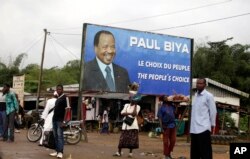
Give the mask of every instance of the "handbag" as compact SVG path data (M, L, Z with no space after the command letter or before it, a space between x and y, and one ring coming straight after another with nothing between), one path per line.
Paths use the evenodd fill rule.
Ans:
M126 116L124 120L124 123L130 126L133 124L135 118L129 117L130 116Z
M70 106L68 97L66 97L67 104L67 108L66 106L65 111L64 122L67 122L71 120L72 118L72 111Z
M45 131L44 134L43 144L46 148L55 149L55 140L54 136L53 131Z
M71 107L66 107L64 119L64 123L65 122L71 121L72 117L72 112Z

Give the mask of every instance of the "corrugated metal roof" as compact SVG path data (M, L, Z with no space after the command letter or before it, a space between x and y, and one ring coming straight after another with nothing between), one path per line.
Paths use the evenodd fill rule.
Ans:
M69 92L74 92L79 91L79 84L72 84L70 85L63 85L64 91ZM52 91L56 90L56 86L48 88L47 87L47 91Z
M249 98L249 94L244 92L228 86L213 80L208 78L206 78L207 82L207 85L211 84L226 90L228 91L244 97ZM193 86L191 87L196 88L196 84L197 78L194 78L193 81Z
M31 93L25 92L24 91L24 95L31 95ZM0 87L0 92L2 96L2 91L3 87ZM12 88L9 89L14 92L16 91Z
M211 84L226 90L228 91L244 97L249 98L249 94L244 92L228 86L213 80L209 78L206 78L207 82L207 85ZM103 93L98 92L94 93L95 92L89 93L89 92L85 94L87 94L91 96L99 96L101 98L111 98L126 99L127 94L117 93L107 93L103 92ZM64 85L64 91L67 92L78 92L79 90L79 84L72 84L70 85ZM195 88L196 88L196 84L197 78L193 78L193 83L192 87ZM47 91L54 90L56 89L55 85L54 87L48 88Z

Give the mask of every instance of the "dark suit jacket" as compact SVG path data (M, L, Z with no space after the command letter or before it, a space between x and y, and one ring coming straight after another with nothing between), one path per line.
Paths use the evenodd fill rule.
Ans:
M106 91L109 91L109 89L104 76L103 75L98 65L96 58L86 63L85 64L84 68L85 72L84 71L83 89L86 90ZM124 93L128 93L128 86L130 83L129 77L128 73L126 69L113 63L114 78L115 82L116 92Z

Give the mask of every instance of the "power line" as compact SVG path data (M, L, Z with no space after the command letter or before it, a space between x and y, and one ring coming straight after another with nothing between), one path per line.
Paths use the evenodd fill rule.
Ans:
M32 45L38 41L40 41L41 38L43 34L40 34L38 35L34 38L28 42L27 42L23 45L21 46L23 47L20 47L13 52L20 52L18 51L22 52L21 51L26 49L28 47L30 48L28 49L29 51L31 47L32 48L34 46L30 46Z
M198 25L208 23L219 21L230 19L239 17L244 16L250 15L250 11L249 13L247 13L231 16L222 18L216 19L205 21L193 23L182 25L170 27L162 28L158 29L148 30L149 31L157 31L164 30L173 29L185 27L196 25Z
M219 21L230 19L239 17L246 16L250 14L250 12L246 13L245 13L237 15L227 17L216 19L205 21L193 23L187 24L176 26L169 27L157 29L149 30L146 31L155 31L166 30L179 28L191 26L203 24L208 23ZM63 35L80 35L82 34L78 34L64 33L60 33Z
M43 36L41 33L38 37L40 38L37 38L29 42L29 46L30 45L28 49L25 49L27 50L22 53L27 53L40 41L42 41L40 40L44 37ZM23 61L25 60L22 60L22 62L20 66L20 68L23 68L24 62ZM14 52L17 52L17 50L22 50L26 47L23 47L23 49L18 49ZM28 44L26 45L27 47L28 45Z
M216 19L205 21L193 23L187 24L176 26L169 27L157 29L149 30L146 31L157 31L164 30L173 29L185 27L197 25L208 23L219 21L230 19L239 17L246 16L250 14L250 12L246 13L245 13L237 15L227 17ZM64 33L62 34L65 35L73 35L69 33L70 34ZM82 34L78 34L76 35L80 35Z
M62 59L55 46L52 38L51 37L52 36L48 36L50 37L49 39L51 42L50 46L51 44L59 58L62 63L64 62Z
M180 10L166 13L160 14L149 16L141 17L128 20L126 20L114 22L108 23L104 25L107 25L117 24L131 22L136 21L140 21L142 20L154 18L163 16L172 15L176 14L190 11L199 9L213 6L222 4L227 3L233 1L231 0L227 0L222 2L212 3L207 5L203 5L196 7ZM71 28L52 29L55 30L72 30L82 28L80 27L69 27ZM56 33L59 34L64 34L62 33ZM67 34L65 35L69 35L71 34ZM72 35L74 35L73 33Z
M197 7L191 8L186 9L182 10L175 11L161 14L149 16L137 18L128 20L120 21L115 22L107 24L106 25L114 24L127 23L127 22L140 21L142 20L154 18L163 16L172 15L176 14L190 11L199 9L208 7L222 4L227 3L233 0L228 0L226 1L220 2L208 4L209 5L202 5Z
M39 42L43 37L43 35L41 35L39 39L34 42L26 51L27 52Z
M68 49L61 43L54 38L54 37L50 35L53 40L59 45L66 50L73 56L78 59L80 57L78 57Z
M81 29L83 27L70 27L68 28L63 28L51 29L52 30L70 30Z
M50 33L52 34L65 35L77 35L78 36L83 34L79 34L69 33Z

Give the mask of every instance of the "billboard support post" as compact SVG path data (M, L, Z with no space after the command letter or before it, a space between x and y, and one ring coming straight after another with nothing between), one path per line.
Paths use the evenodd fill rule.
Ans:
M83 120L82 124L82 128L85 141L88 142L88 140L86 130L85 119L82 113L83 109L82 111L82 94L83 84L84 84L81 79L83 79L84 75L84 51L83 47L84 49L85 34L85 30L83 30L82 39L81 57L81 58L80 62L81 61L80 65L81 69L79 70L81 70L79 83L78 100L77 113L77 118L78 120L82 119Z

